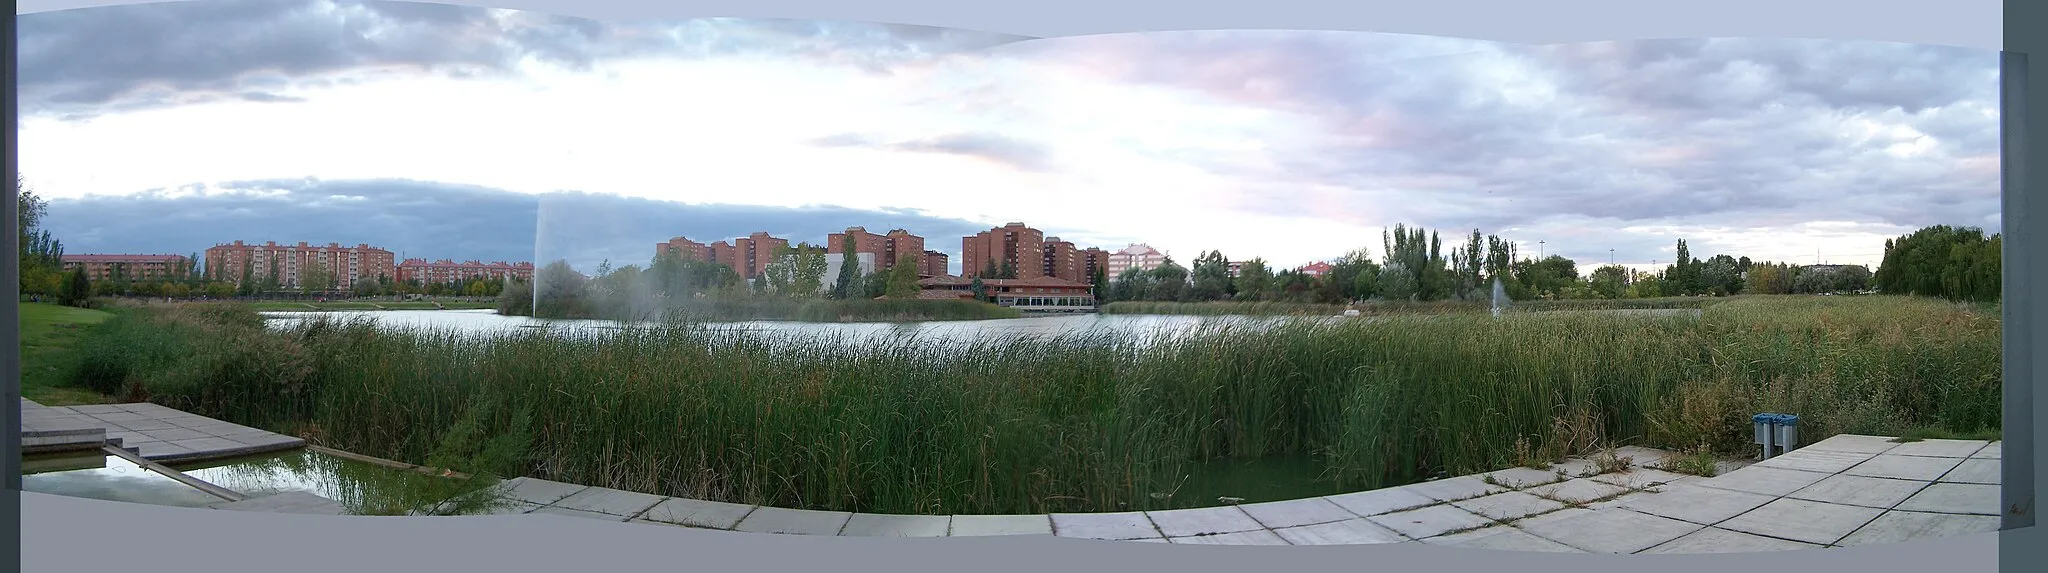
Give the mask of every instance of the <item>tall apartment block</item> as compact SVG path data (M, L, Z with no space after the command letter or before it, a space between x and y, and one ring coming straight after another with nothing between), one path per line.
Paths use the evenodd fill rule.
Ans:
M261 279L276 271L278 283L287 288L298 288L304 272L318 265L325 268L334 280L335 288L346 290L362 279L375 280L380 277L397 277L395 258L390 251L365 244L347 247L334 243L322 246L300 242L295 245L281 245L272 241L257 245L236 241L231 244L219 244L206 250L204 254L206 273L212 279L240 283L246 272L250 278Z
M417 281L421 284L445 284L480 279L494 280L513 279L531 282L535 266L529 262L510 263L501 261L486 263L474 260L460 263L445 259L431 262L418 258L405 260L397 265L397 280L402 281Z
M1112 280L1120 275L1127 269L1136 268L1149 271L1163 265L1165 258L1164 254L1150 246L1145 244L1131 244L1124 249L1111 253L1107 257L1106 271Z
M66 254L61 257L61 265L67 272L82 267L89 280L100 281L112 277L118 268L121 275L131 280L152 280L180 276L190 271L193 263L185 256L175 255L107 254Z
M789 247L789 241L771 236L766 232L755 232L744 238L737 238L730 241L720 241L706 245L680 236L656 245L656 255L667 253L684 254L696 260L723 264L731 268L743 279L752 279L763 275L777 252Z
M925 239L902 229L893 229L884 234L875 234L857 226L847 228L843 233L829 233L825 246L827 254L842 254L846 246L846 239L852 237L854 252L873 255L879 268L883 270L893 269L904 255L914 255L921 276L937 276L929 274L934 254L939 257L938 267L942 276L946 265L945 255L925 249Z
M1034 278L1047 276L1045 260L1045 237L1042 231L1031 228L1020 222L1014 222L963 238L962 258L964 275L972 276L983 272L991 266L1001 268L1007 265L1014 268L1018 279Z

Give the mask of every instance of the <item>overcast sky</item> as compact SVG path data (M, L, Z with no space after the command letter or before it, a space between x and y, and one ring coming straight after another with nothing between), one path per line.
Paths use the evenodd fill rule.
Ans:
M1185 262L1206 249L1291 267L1365 247L1379 256L1382 228L1400 222L1443 230L1447 245L1474 227L1582 265L1670 263L1674 241L1687 238L1694 255L1875 265L1884 240L1932 223L1998 228L1996 53L1868 41L1684 40L1533 46L1415 36L1324 32L1172 32L1042 40L909 26L790 21L600 22L448 5L318 0L176 2L23 15L20 24L21 167L33 189L54 200L49 225L71 252L191 252L231 240L372 243L409 257L645 263L653 244L681 234L706 243L759 230L814 243L849 225L908 229L957 259L961 236L1016 220L1087 247L1146 242Z

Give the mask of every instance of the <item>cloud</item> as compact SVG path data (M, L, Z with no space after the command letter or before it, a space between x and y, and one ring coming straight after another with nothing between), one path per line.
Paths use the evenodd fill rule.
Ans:
M873 136L854 133L837 134L814 139L810 143L816 146L830 148L862 148L920 153L931 153L974 158L1008 166L1023 171L1042 171L1049 168L1053 153L1048 146L1035 142L991 132L957 132L930 137L891 141Z
M825 65L851 66L879 73L950 54L1016 41L1022 37L913 26L783 20L704 20L614 23L536 13L428 3L355 0L213 0L99 7L38 13L19 18L21 113L84 117L107 112L234 99L250 92L274 95L296 86L357 82L396 73L431 74L453 77L503 77L518 74L528 61L584 71L609 58L656 57L693 58L740 55L799 58Z
M364 242L408 257L520 261L566 259L585 270L608 258L616 266L648 263L655 244L679 235L707 243L763 231L788 239L821 244L827 234L853 226L906 229L927 239L927 248L957 255L959 238L988 228L988 224L929 216L912 209L865 210L831 206L791 208L719 204L691 204L578 192L532 195L467 185L405 180L295 180L243 181L160 189L134 195L52 199L46 225L71 253L193 253L222 242L241 241L356 245Z
M1176 90L1225 104L1285 112L1321 129L1304 137L1263 139L1254 150L1225 155L1188 149L1182 157L1205 157L1194 166L1236 183L1228 209L1275 215L1308 214L1373 226L1404 220L1449 229L1518 230L1528 237L1568 235L1575 225L1628 226L1650 223L1689 228L1720 226L1784 230L1812 220L1851 221L1888 228L1982 221L1997 214L1997 54L1987 51L1881 42L1744 39L1657 40L1537 46L1372 34L1268 32L1175 32L1055 39L1009 45L992 51L1109 83ZM1636 241L1630 248L1648 256L1650 245Z

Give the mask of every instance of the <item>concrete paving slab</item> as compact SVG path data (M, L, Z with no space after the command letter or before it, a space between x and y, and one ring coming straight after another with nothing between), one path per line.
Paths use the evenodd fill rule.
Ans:
M1882 454L1843 472L1850 475L1924 481L1934 481L1960 464L1962 460L1957 458L1926 457Z
M1803 543L1755 535L1724 529L1709 527L1641 552L1641 554L1704 554L1727 553L1751 553L1808 549L1820 549L1826 546Z
M1124 542L1151 543L1168 544L1172 543L1165 538L1162 537L1158 538L1151 538L1128 540L1118 540Z
M951 523L950 536L958 537L971 536L1019 535L1052 535L1053 531L1050 519L1047 515L954 515Z
M1562 502L1566 504L1582 504L1619 495L1628 492L1630 488L1588 479L1576 479L1565 482L1533 488L1523 491L1537 496Z
M303 446L305 440L283 435L266 433L261 435L242 435L219 438L229 440L255 448L266 449L276 449Z
M1496 484L1515 489L1520 489L1558 482L1569 478L1569 476L1561 476L1556 472L1548 470L1541 470L1524 467L1517 467L1481 474L1485 477L1491 478Z
M247 444L223 438L206 437L172 442L177 445L208 455L230 456L256 453L257 448Z
M136 432L152 439L169 442L183 440L213 437L212 435L194 430L182 428L169 428L156 430L137 430Z
M147 459L153 460L166 459L174 459L191 456L197 453L192 450L165 442L149 442L147 443L130 444L138 454Z
M664 496L606 488L590 487L555 502L550 506L628 517L635 517L668 498Z
M1625 471L1602 474L1585 478L1592 481L1632 489L1679 483L1703 478L1696 476L1652 468L1640 467Z
M735 526L733 530L746 532L836 536L854 514L850 512L836 512L768 507L760 507L751 512Z
M1564 553L1585 553L1585 551L1537 536L1517 528L1496 526L1464 533L1422 540L1422 543L1470 549Z
M153 416L121 410L101 413L93 413L87 415L104 422L119 422L145 420L152 419Z
M1842 474L1835 475L1788 495L1794 499L1886 509L1891 508L1911 497L1930 483L1922 481L1889 479Z
M522 515L547 515L613 522L625 522L627 518L615 515L550 506L551 507L539 507Z
M1803 449L1757 462L1754 466L1825 473L1839 473L1866 461L1877 454L1809 449Z
M2002 460L1998 459L1972 458L1963 461L1955 468L1942 476L1938 481L1954 483L1990 484L1994 485L2002 483Z
M1327 500L1361 517L1367 517L1422 507L1439 503L1439 501L1414 491L1400 488L1391 488L1343 494L1323 497Z
M1406 541L1405 537L1394 531L1364 518L1357 518L1337 522L1273 529L1275 533L1293 545L1345 545L1391 543Z
M544 505L552 504L587 488L586 486L525 477L519 477L501 482L503 497L514 500Z
M177 428L177 426L160 420L152 419L144 419L142 420L137 420L118 422L107 422L108 426L132 431L161 430Z
M1564 503L1539 497L1530 493L1518 491L1511 491L1451 503L1456 507L1491 519L1504 521L1520 519L1529 516L1565 508Z
M1474 498L1486 495L1508 491L1508 488L1485 483L1483 477L1478 475L1467 475L1413 484L1397 488L1423 495L1438 501L1453 501Z
M1893 510L1884 514L1836 544L1842 546L1891 543L1913 540L1995 532L2001 527L1999 516L1981 515L1961 515Z
M1630 467L1655 466L1661 465L1676 457L1675 453L1658 449L1639 446L1622 446L1615 449L1616 456L1630 461Z
M1775 497L1786 495L1827 478L1830 474L1766 467L1752 466L1737 471L1692 483L1700 486L1768 495Z
M1515 527L1523 527L1533 524L1538 524L1567 519L1595 512L1595 510L1578 508L1567 508L1528 517L1510 524Z
M2002 515L2001 486L1984 484L1936 483L1927 487L1894 508L1900 510L1937 513L1988 515L1995 516Z
M344 507L334 500L306 492L295 491L237 501L213 504L209 507L216 509L273 513L281 513L327 515L343 515L347 513Z
M1794 451L1818 450L1840 452L1872 454L1881 454L1894 448L1900 444L1891 441L1891 437L1845 434L1839 434L1816 443L1799 448Z
M1238 506L1265 527L1274 529L1340 521L1357 518L1358 516L1327 499L1318 497L1284 501L1249 504Z
M1552 464L1550 469L1554 471L1561 470L1571 477L1586 477L1586 474L1598 472L1598 463L1582 457L1570 457Z
M1234 506L1208 508L1153 511L1146 513L1152 523L1167 537L1179 537L1241 532L1262 529L1262 525L1243 510Z
M1127 540L1165 537L1144 512L1115 512L1117 513L1050 514L1055 536L1112 540Z
M1704 527L1693 523L1624 510L1591 511L1569 518L1517 524L1518 528L1540 537L1592 553L1630 554L1635 553L1698 531Z
M757 506L752 505L680 498L669 498L663 500L639 515L638 519L702 528L721 529L732 529Z
M256 430L250 427L224 422L216 422L183 426L183 429L202 433L211 436L221 437L226 436L247 434L249 430Z
M949 531L953 516L872 514L855 513L840 532L840 536L879 537L946 537Z
M1261 529L1259 530L1210 535L1168 538L1169 542L1175 544L1198 545L1244 545L1277 546L1292 545L1287 541L1272 531Z
M1958 440L1928 439L1918 441L1902 443L1885 453L1893 455L1900 455L1965 458L1969 457L1990 443L1988 441L1972 440Z
M53 407L52 410L66 410L82 414L103 414L126 413L128 412L117 405L109 404L95 404L91 405L81 405L65 407Z
M1717 527L1751 534L1823 545L1832 545L1872 521L1886 510L1880 509L1785 498L1780 499L1721 523Z
M1420 539L1437 536L1451 531L1487 526L1497 523L1491 519L1451 505L1447 504L1367 517L1374 523L1413 539Z
M1973 454L1971 458L1981 458L1998 459L2002 457L2002 441L1994 441L1989 443L1986 447Z

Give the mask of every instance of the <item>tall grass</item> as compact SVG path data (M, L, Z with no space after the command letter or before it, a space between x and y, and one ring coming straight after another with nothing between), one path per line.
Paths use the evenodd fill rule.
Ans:
M1347 310L1357 310L1366 315L1425 314L1488 314L1492 302L1451 300L1437 301L1371 300L1348 305L1336 304L1269 301L1247 302L1235 301L1181 302L1139 301L1120 301L1103 305L1100 311L1105 314L1137 314L1215 316L1233 315L1244 316L1329 316L1341 314ZM1699 309L1711 304L1733 299L1714 299L1695 297L1665 297L1640 299L1571 299L1515 301L1509 304L1510 310L1521 311L1655 310L1674 309Z
M451 427L483 433L524 430L523 474L660 494L791 507L902 513L1027 513L1147 508L1208 459L1307 456L1319 461L1324 478L1350 490L1395 485L1442 473L1467 473L1585 452L1596 444L1629 443L1689 449L1706 443L1730 452L1746 446L1749 414L1761 410L1801 413L1805 438L1931 427L1966 433L1999 425L1998 321L1966 307L1920 299L1759 297L1712 305L1698 315L1643 316L1561 313L1410 315L1371 321L1300 321L1256 329L1215 321L1192 332L1158 339L1099 333L978 339L957 346L879 337L861 346L785 334L729 332L671 324L575 334L538 330L489 334L380 329L365 321L317 319L279 330L217 326L229 313L168 312L130 318L192 342L194 355L126 367L159 403L295 432L333 447L417 463L434 456Z

